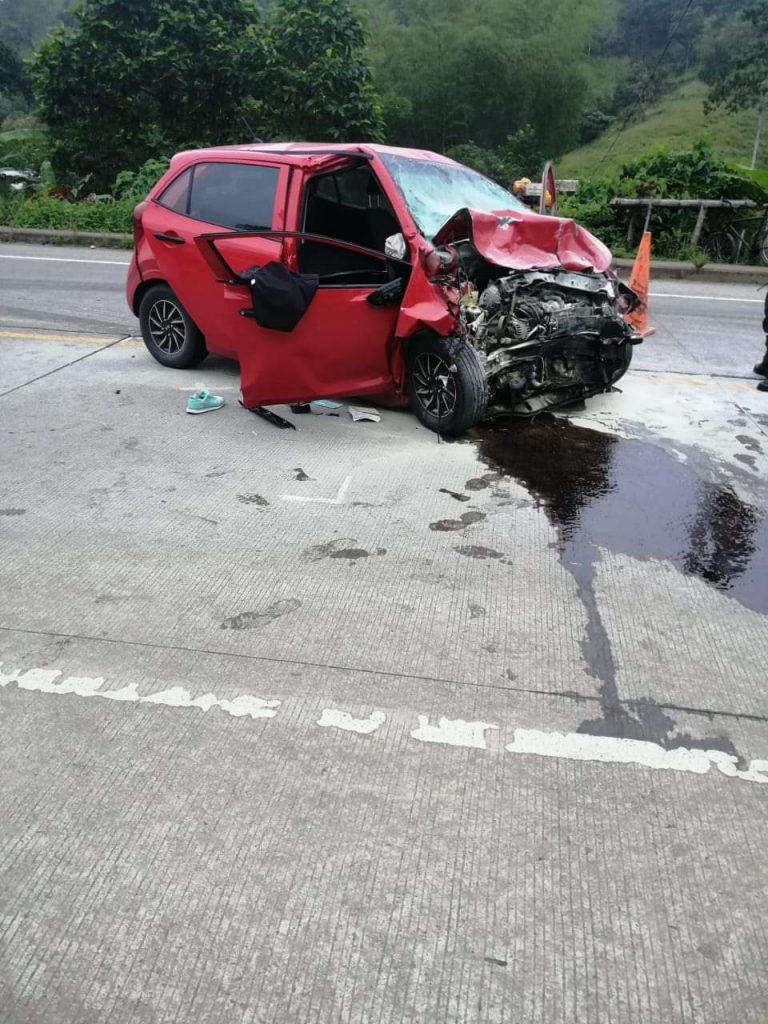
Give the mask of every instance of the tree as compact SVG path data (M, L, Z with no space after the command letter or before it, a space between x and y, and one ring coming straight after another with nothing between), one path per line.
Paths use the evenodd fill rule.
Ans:
M345 0L281 0L271 11L267 47L267 78L270 98L264 114L269 135L309 140L375 140L381 137L382 126L380 104L372 82L362 25Z
M147 160L186 146L242 141L248 134L242 116L245 98L259 95L264 62L260 11L251 0L200 0L183 4L168 0L81 0L65 26L58 28L43 41L32 66L32 77L41 115L51 132L54 168L62 180L91 175L94 189L107 189L122 168L137 168Z
M0 94L13 95L21 95L28 99L31 95L29 79L23 63L16 53L0 39Z
M726 53L720 50L716 58L712 53L706 70L711 84L707 102L709 106L723 105L731 111L752 108L758 109L758 120L752 156L752 168L756 166L765 111L768 100L768 0L761 1L743 11L740 45L733 47Z

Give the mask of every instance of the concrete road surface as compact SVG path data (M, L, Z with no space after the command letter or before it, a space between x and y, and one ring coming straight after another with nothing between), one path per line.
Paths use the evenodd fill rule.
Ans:
M768 395L756 393L750 367L761 356L762 295L750 287L654 281L651 314L659 332L642 346L620 388L556 420L478 429L462 442L441 444L406 412L383 410L381 423L353 423L347 414L295 416L297 431L280 431L237 407L237 367L212 359L194 372L164 370L146 354L121 294L126 253L0 245L0 1020L4 1024L230 1024L234 1022L592 1024L763 1024L768 1018L768 686ZM226 398L220 413L185 416L185 397L201 381Z

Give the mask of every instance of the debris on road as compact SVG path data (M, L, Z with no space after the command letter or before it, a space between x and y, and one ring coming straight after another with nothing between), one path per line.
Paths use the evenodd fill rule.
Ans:
M297 430L296 425L273 411L261 406L246 407L241 400L240 405L249 411L259 416L280 429L290 429Z
M365 407L359 407L349 406L348 411L354 422L363 421L369 421L377 423L381 421L381 415L376 410Z

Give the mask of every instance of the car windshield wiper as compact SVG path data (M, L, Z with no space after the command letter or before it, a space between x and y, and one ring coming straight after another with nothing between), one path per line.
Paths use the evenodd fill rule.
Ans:
M235 230L240 231L254 231L269 230L269 225L245 223L237 223L235 226Z

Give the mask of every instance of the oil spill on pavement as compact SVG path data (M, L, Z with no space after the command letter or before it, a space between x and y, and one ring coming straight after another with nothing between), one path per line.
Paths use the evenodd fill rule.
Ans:
M683 573L696 576L754 611L768 613L768 521L757 509L741 501L732 490L699 478L694 471L656 446L541 417L531 424L505 424L480 428L472 433L480 459L517 480L531 495L559 530L561 549L585 542L638 558L653 558L671 562Z
M451 532L463 530L466 527L482 521L486 519L486 514L479 512L468 512L461 515L460 519L443 519L429 524L430 530L441 532Z
M529 492L559 532L559 560L575 579L587 616L587 627L581 646L587 669L598 684L601 716L581 723L578 733L651 741L667 749L683 746L724 751L740 758L729 738L720 736L697 739L679 731L673 719L652 701L626 706L619 697L613 652L594 593L595 567L603 548L640 558L667 560L684 573L696 576L754 611L768 613L768 523L758 510L742 502L731 490L700 479L692 470L653 445L610 435L542 417L533 423L492 425L477 429L472 436L480 459L493 469L512 477Z
M27 509L13 508L4 508L0 510L0 516L20 516L26 514Z

